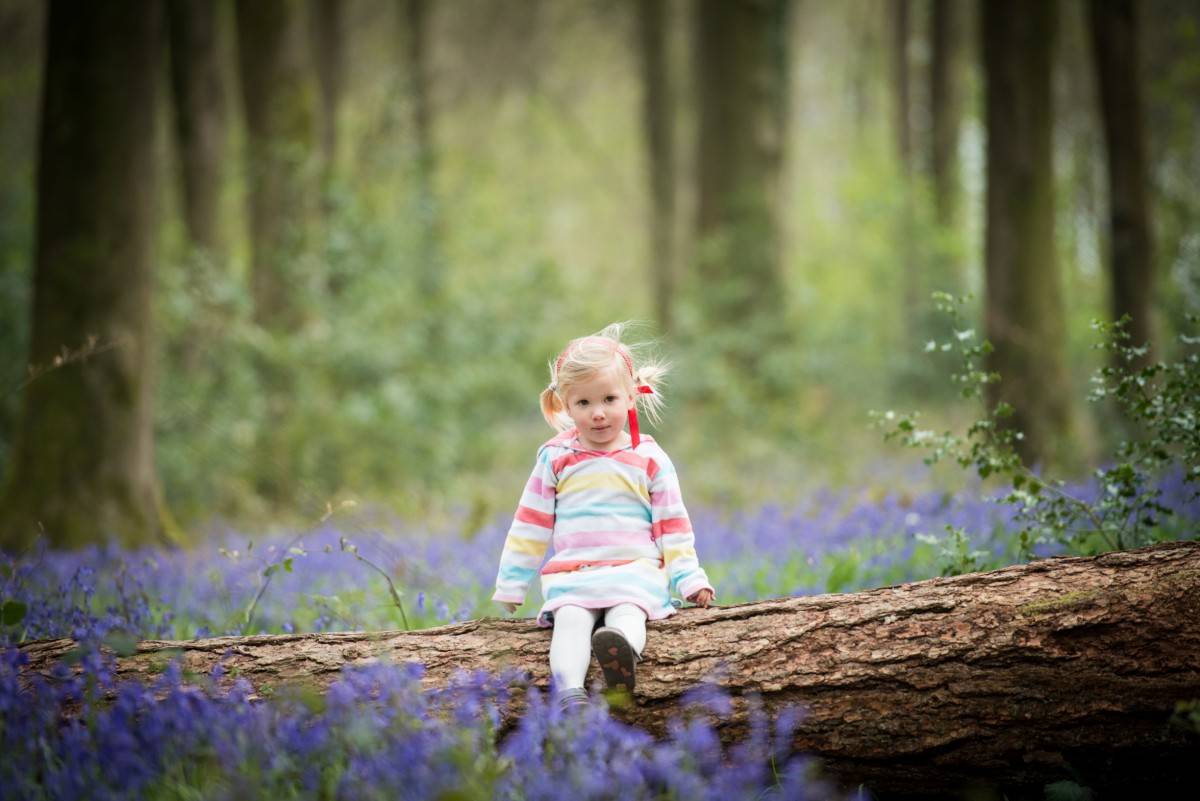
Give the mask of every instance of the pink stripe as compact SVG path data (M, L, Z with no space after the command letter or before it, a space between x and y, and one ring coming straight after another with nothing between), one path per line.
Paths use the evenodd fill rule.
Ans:
M634 559L618 559L614 560L590 560L563 562L549 562L541 571L541 575L549 575L566 572L573 572L583 568L594 567L618 566L632 563Z
M689 518L685 517L670 518L652 523L652 538L657 539L667 534L688 533L692 531Z
M593 547L634 543L645 542L649 537L649 532L643 531L586 531L567 534L559 534L555 539L556 552L572 548Z
M663 491L651 493L651 500L652 506L661 507L674 505L683 503L681 493L678 489L669 489Z
M519 505L514 518L518 521L549 529L554 529L554 515L541 512Z
M546 487L539 477L531 477L526 486L526 491L546 499L554 499L556 494L556 490L554 486Z

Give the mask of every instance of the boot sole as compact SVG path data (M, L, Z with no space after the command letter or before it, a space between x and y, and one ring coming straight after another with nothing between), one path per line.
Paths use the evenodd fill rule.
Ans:
M636 682L636 656L630 644L620 632L610 627L602 627L593 634L592 641L593 651L600 665L608 689L622 689L629 693L633 692Z

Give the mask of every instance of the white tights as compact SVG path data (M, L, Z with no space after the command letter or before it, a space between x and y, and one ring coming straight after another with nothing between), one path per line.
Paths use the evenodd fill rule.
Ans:
M555 610L552 640L550 650L550 668L559 689L582 688L591 658L591 638L595 624L603 611L604 625L620 630L639 657L646 642L645 613L634 604L623 603L605 610L589 609L568 604Z

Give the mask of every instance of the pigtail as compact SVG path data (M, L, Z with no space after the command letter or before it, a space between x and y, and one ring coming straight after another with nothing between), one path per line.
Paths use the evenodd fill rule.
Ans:
M557 430L564 430L564 419L565 407L555 388L552 384L544 389L540 396L540 405L543 416L549 425Z
M661 421L662 411L665 405L662 393L663 380L669 370L669 366L666 362L655 361L639 365L635 370L634 381L636 386L646 386L652 389L650 393L637 392L635 400L641 410L651 422L657 424Z

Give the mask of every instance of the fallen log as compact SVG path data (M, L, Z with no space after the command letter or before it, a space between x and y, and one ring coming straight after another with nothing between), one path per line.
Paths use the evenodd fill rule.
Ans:
M1198 735L1169 722L1177 702L1200 699L1200 542L1181 542L1090 558L1055 558L984 573L929 580L857 593L781 599L705 610L691 609L651 626L634 700L615 713L630 723L661 734L685 691L706 679L734 694L734 713L719 726L723 739L743 736L754 697L771 713L797 703L807 710L793 746L821 757L830 772L845 783L864 783L883 796L935 796L977 784L1003 789L1011 796L1065 778L1118 797L1150 787L1185 787L1200 747ZM547 685L549 632L528 621L488 618L419 631L225 637L183 642L147 641L118 663L119 677L149 679L161 671L164 654L182 659L184 669L206 675L220 659L227 681L244 678L262 695L289 684L325 689L345 666L382 660L423 662L427 686L443 685L459 670L523 668L537 687ZM75 646L70 639L27 643L27 668L47 676L54 664Z

